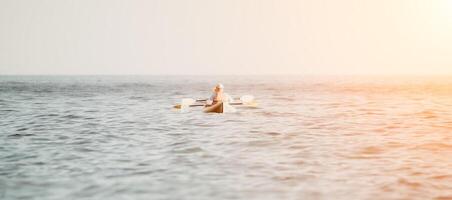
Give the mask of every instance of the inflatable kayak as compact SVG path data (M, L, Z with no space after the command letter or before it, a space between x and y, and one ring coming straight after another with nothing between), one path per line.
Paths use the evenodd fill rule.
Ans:
M240 98L240 99L235 100L232 102L219 102L213 105L206 105L206 103L207 99L193 100L195 99L188 98L182 99L181 104L177 104L172 107L174 108L182 111L186 111L190 109L188 108L195 107L203 107L203 111L207 113L232 113L238 111L232 106L241 106L245 107L256 108L258 104L254 101L254 97L250 95L245 95L241 97Z
M224 103L222 102L220 102L213 105L211 105L205 106L205 107L203 111L209 113L207 112L219 113L223 113L224 111Z
M207 113L228 113L237 112L235 111L237 110L228 103L220 102L213 105L207 105L205 106L203 111Z

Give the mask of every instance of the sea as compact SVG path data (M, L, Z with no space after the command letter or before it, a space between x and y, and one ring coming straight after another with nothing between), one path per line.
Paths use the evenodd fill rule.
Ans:
M0 76L0 200L30 199L49 200L74 199L107 199L111 200L134 199L174 199L219 200L226 199L295 199L333 199L338 200L361 199L452 199L452 76L146 76ZM219 82L223 83L226 92L235 98L253 94L258 107L237 106L235 113L204 113L201 106L180 110L172 108L184 98L202 99L210 96L213 87Z

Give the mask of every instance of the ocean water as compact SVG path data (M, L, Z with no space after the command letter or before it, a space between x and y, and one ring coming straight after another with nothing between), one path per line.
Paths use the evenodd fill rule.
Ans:
M248 76L190 76L0 76L0 199L207 199L452 199L452 77L356 77ZM209 96L212 86L221 81L230 95L237 97L248 94L254 95L259 104L258 108L237 108L238 112L223 114L205 114L198 107L182 113L171 108L183 98L200 98Z

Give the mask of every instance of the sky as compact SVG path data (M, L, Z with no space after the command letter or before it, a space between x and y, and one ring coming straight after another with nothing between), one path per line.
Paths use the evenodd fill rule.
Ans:
M132 74L169 75L200 75L295 74L336 75L413 74L418 75L429 74L452 75L452 0L238 0L38 0L0 0L0 74L65 74L69 75L98 74L128 75Z

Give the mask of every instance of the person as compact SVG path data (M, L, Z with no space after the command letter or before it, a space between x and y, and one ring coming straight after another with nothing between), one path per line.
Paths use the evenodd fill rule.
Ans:
M218 84L217 84L213 90L213 94L211 96L207 101L206 103L209 105L213 105L217 103L218 102L227 102L225 103L233 102L233 98L231 96L224 92L224 86L220 83Z

